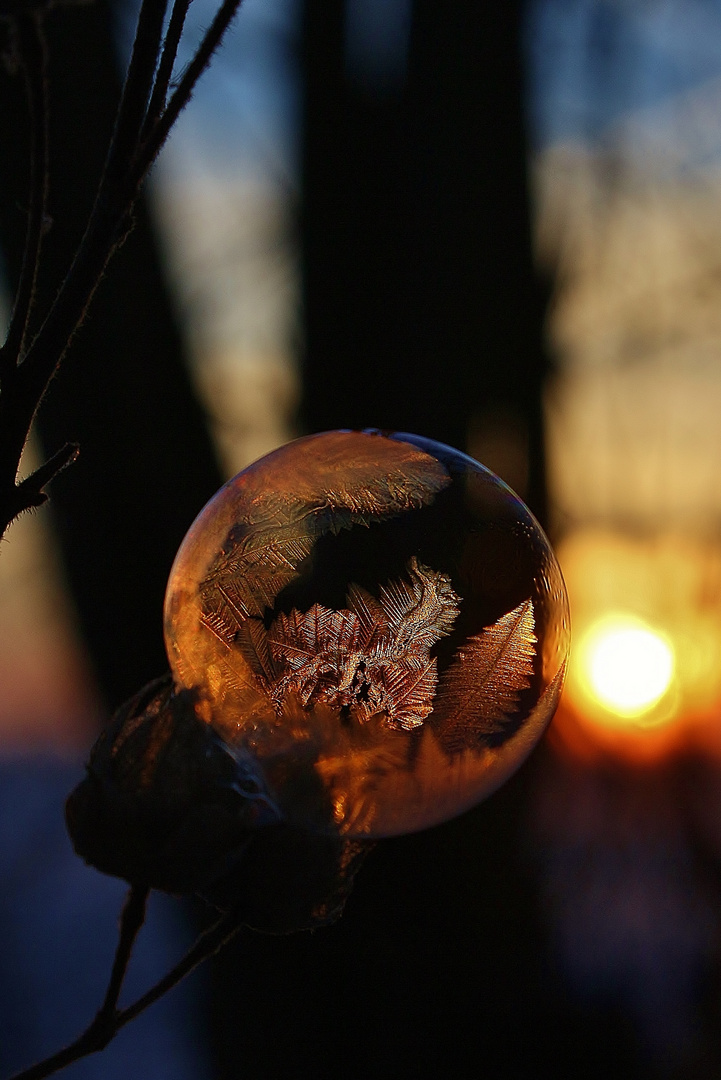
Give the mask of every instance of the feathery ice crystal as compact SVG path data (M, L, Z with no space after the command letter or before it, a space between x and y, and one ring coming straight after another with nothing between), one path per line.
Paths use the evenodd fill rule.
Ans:
M567 600L560 572L544 533L521 501L489 471L458 451L410 434L336 431L300 439L264 457L227 483L200 513L179 550L168 584L165 613L166 644L176 685L194 693L196 715L220 737L258 797L287 821L346 837L375 837L417 830L458 814L495 789L523 761L551 718L560 693L568 644Z

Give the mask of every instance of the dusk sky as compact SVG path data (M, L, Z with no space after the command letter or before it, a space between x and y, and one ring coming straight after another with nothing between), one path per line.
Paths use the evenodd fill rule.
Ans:
M559 141L594 143L628 113L657 108L721 76L721 0L532 0L528 7L525 49L528 75L529 132L533 148L541 149ZM194 141L201 154L212 154L218 162L273 173L287 181L297 174L297 133L300 116L298 80L294 57L300 10L299 0L245 0L237 22L174 134L174 142ZM369 77L390 79L404 70L410 0L348 0L348 66L356 72L364 67ZM190 10L190 31L181 60L186 61L200 28L207 25L214 9L213 0L195 0Z

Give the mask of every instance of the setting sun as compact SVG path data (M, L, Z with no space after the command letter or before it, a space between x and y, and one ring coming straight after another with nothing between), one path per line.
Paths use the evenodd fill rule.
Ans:
M584 675L593 694L604 707L621 717L638 718L655 706L669 688L674 670L674 655L672 647L665 637L639 620L625 615L608 616L591 627L582 644L581 661Z
M608 752L638 761L656 760L690 746L701 745L721 758L721 547L714 541L703 541L676 534L630 537L612 529L588 529L569 534L559 546L560 561L568 589L574 634L564 693L555 725L558 738L579 755Z

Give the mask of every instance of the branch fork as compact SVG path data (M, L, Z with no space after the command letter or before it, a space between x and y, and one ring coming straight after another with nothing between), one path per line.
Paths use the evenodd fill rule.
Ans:
M172 89L172 76L190 0L173 0L165 31L169 0L142 0L133 50L95 203L72 265L47 313L36 311L36 285L46 224L49 183L47 57L43 28L44 15L51 3L33 3L29 0L0 0L0 21L10 25L13 55L25 82L32 134L29 207L24 256L15 302L5 342L0 347L0 536L15 517L47 500L46 485L75 458L76 448L67 444L27 479L17 482L20 460L34 417L52 379L86 313L107 264L132 228L133 210L146 175L217 48L243 0L224 0L191 61ZM30 341L29 326L40 326Z

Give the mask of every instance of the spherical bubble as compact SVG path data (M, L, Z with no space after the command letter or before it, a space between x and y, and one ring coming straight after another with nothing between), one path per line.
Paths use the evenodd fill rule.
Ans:
M170 576L165 605L166 645L176 683L197 693L197 714L216 730L244 770L252 766L288 820L347 836L384 837L425 828L462 812L494 790L526 757L553 714L562 687L569 637L567 599L560 571L545 535L523 503L492 473L465 455L446 446L406 433L336 431L302 438L262 458L226 484L199 514L180 548Z

